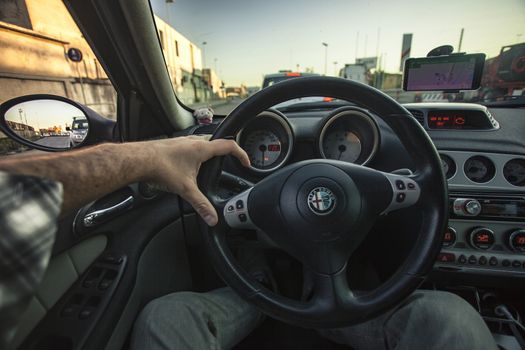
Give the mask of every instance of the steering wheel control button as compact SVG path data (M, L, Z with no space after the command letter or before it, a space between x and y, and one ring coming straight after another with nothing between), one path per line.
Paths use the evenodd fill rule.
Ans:
M410 190L414 190L416 187L414 183L409 182L407 185L408 189Z
M406 196L406 194L404 193L398 193L396 197L396 201L399 203L401 203L405 200Z
M498 264L498 259L495 257L491 257L489 260L489 265L492 266L497 266Z
M456 232L452 227L448 227L446 231L445 232L443 242L443 246L446 247L450 246L455 243L456 239Z
M458 259L458 262L461 264L465 264L467 263L467 259L465 255L461 254Z
M518 252L525 253L525 230L514 230L509 236L509 245L514 251Z
M469 217L477 216L481 213L482 207L479 201L475 199L467 198L458 198L454 200L453 207L453 211L456 216Z
M396 183L396 188L399 190L405 190L406 188L405 183L401 180L396 180L395 185Z
M455 261L455 255L452 253L440 253L438 256L437 261L444 263L454 263Z
M227 208L227 212L229 213L234 212L235 208L233 205L228 205Z
M470 234L469 240L471 245L475 248L483 250L487 250L493 246L495 239L493 231L486 228L475 228Z
M317 187L312 189L308 195L307 202L308 200L308 206L313 213L317 215L327 215L331 213L335 208L337 200L336 196L329 188L325 187Z
M245 223L243 222L247 222L247 218L246 214L239 214L238 217L240 222Z
M472 255L470 257L469 255L468 262L469 264L473 265L477 263L477 259L476 256Z
M239 210L243 209L244 208L244 204L242 200L237 200L235 206L236 204L236 209Z

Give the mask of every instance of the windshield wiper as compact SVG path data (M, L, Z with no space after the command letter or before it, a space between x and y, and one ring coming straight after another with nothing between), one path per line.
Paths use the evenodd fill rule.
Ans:
M516 108L525 107L525 96L505 96L503 100L495 101L489 101L485 102L481 101L476 103L482 104L487 107L501 107Z
M278 108L277 109L282 112L292 112L310 110L328 109L332 109L347 106L351 106L355 104L345 101L339 101L337 102L310 102L298 103L291 105Z

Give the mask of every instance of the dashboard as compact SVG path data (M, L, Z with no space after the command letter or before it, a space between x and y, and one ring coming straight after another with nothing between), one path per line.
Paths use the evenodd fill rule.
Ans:
M483 276L525 277L525 137L525 110L517 108L498 108L488 109L480 105L457 103L419 103L404 105L420 123L430 136L440 154L449 189L450 213L448 228L444 234L443 247L434 266L435 270L449 274L465 273ZM251 169L243 168L235 159L227 158L224 170L250 182L257 182L274 171L291 163L307 159L323 158L339 160L364 165L386 172L402 169L414 169L413 162L397 137L383 120L371 112L355 106L346 106L329 110L308 110L283 113L277 110L265 111L243 128L237 136L237 141L247 152L252 162Z

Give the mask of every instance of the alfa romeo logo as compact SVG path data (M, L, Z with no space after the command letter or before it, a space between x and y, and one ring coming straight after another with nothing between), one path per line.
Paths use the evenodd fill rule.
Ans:
M333 211L335 207L336 202L336 198L332 191L325 187L317 187L310 191L308 198L308 206L315 214L320 215L326 215Z

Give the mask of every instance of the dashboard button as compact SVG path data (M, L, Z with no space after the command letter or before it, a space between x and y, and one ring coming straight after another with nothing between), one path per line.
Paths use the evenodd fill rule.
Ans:
M86 309L82 310L79 314L79 318L82 319L86 319L90 317L92 313L92 310Z
M401 180L396 180L395 185L396 183L396 188L399 190L405 190L406 188L405 183Z
M479 259L479 261L478 261L480 265L486 265L487 263L487 258L485 256L481 256Z
M491 248L495 240L493 231L486 228L475 228L470 234L470 244L475 248L485 250Z
M521 252L525 252L525 230L516 230L512 232L511 233L509 237L509 245L514 251Z
M502 261L502 266L504 267L508 267L512 264L511 263L509 260L505 259Z
M512 263L512 267L516 268L520 268L521 266L521 262L517 260L514 260Z
M476 256L472 255L470 257L469 255L468 262L468 263L472 265L477 263L477 259Z
M472 199L474 200L468 200L464 205L464 211L468 214L472 216L476 216L476 215L480 214L481 210L481 205L478 200Z
M495 257L491 257L489 260L489 265L492 266L497 266L498 264L498 259Z
M445 232L443 242L443 246L447 247L453 244L455 244L454 243L456 239L456 232L452 227L448 227L446 231Z
M455 255L452 253L440 253L438 256L437 260L440 262L447 263L453 263L455 260Z
M459 263L463 264L467 263L467 259L465 255L463 255L463 254L459 256L458 261Z

